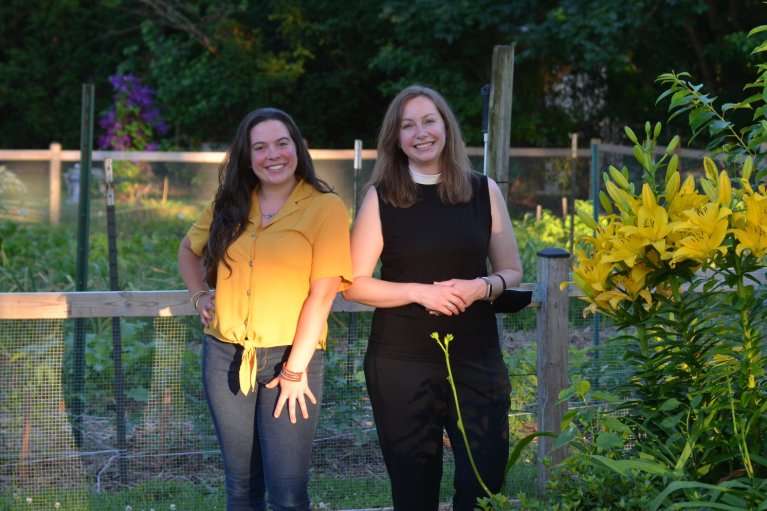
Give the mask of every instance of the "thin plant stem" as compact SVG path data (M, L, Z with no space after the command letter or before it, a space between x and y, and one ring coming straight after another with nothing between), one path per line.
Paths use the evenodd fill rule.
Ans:
M453 378L449 354L449 342L453 340L452 334L446 334L444 341L440 340L438 334L435 332L430 336L436 340L445 355L449 383L452 391L458 417L457 426L462 436L467 452L468 458L479 483L488 496L492 496L492 492L488 488L484 482L476 466L469 444L463 423L459 403L456 386Z

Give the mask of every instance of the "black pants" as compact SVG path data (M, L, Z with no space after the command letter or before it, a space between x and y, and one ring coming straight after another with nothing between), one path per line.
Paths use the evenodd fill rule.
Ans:
M453 511L473 511L478 497L486 496L479 483L470 464L463 439L457 425L458 418L453 395L448 382L446 364L397 360L376 356L367 352L364 365L366 380L381 448L391 482L394 511L437 511L439 504L439 492L442 475L443 429L447 431L454 452L455 466ZM491 357L467 360L450 360L460 405L460 410L475 463L484 482L492 492L498 492L502 484L509 448L508 440L510 396L510 382L502 357L499 353Z

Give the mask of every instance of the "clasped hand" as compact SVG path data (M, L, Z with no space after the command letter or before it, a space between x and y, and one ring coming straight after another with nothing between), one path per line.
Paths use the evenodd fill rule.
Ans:
M477 283L477 279L470 280L462 279L452 279L444 281L436 282L431 285L426 285L423 294L421 302L429 313L435 315L445 315L449 316L456 315L465 311L470 305L483 296Z

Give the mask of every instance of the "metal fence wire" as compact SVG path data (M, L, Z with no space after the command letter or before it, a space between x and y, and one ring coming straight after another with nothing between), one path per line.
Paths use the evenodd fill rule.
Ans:
M52 496L68 490L73 503L60 509L127 510L128 501L93 507L89 502L93 495L116 495L152 483L162 485L157 502L169 503L194 488L196 499L184 509L224 510L223 469L200 378L201 327L196 316L126 318L120 320L124 374L125 448L119 448L112 354L112 318L85 319L85 357L74 357L76 319L0 320L0 510L5 496L21 503L12 509L49 509ZM388 478L380 453L361 367L370 323L370 312L333 312L330 316L324 399L314 450L310 491L314 508L331 510L374 509L391 506ZM512 385L511 440L537 430L536 308L528 308L516 314L498 317L501 339ZM569 377L590 379L592 387L612 389L628 377L621 350L606 342L615 332L604 318L582 318L583 302L571 297L569 309ZM509 202L514 211L534 210L539 204L556 212L562 197L570 194L568 156L547 154L540 158L523 156L512 158ZM43 157L40 162L8 162L9 167L23 177L31 193L18 203L6 202L11 218L46 221L50 187L48 166ZM632 180L639 183L639 170L632 162L629 148L605 147L579 161L573 198L586 199L601 185L600 174L608 165L627 166ZM203 199L189 195L190 190L206 189L215 175L215 163L167 163L170 197L185 201ZM360 194L355 188L367 180L373 161L366 159L356 183L348 160L319 160L318 171L329 180L352 209ZM536 449L531 446L508 477L509 494L536 492ZM450 445L446 440L442 502L450 501L453 469ZM694 173L701 163L690 156L681 165ZM62 216L72 215L76 205L64 200ZM83 389L75 391L76 374L85 374Z
M127 444L124 450L118 448L115 409L111 318L86 319L85 384L78 397L73 390L75 320L1 320L0 330L0 493L23 499L32 494L38 502L67 490L81 490L87 494L119 493L152 482L167 483L169 499L191 487L204 488L205 500L191 509L224 509L223 470L217 443L204 396L200 375L201 329L197 317L121 318ZM365 387L362 365L371 316L371 312L332 312L330 318L323 407L314 446L310 491L314 508L334 510L391 507L388 478L378 445L372 413ZM530 307L517 314L497 317L512 386L511 439L520 438L536 429L535 388L535 335L536 309ZM533 448L509 478L511 492L535 493L535 453ZM442 501L450 502L453 469L451 448L446 438ZM79 398L83 404L81 416L71 415L71 403Z

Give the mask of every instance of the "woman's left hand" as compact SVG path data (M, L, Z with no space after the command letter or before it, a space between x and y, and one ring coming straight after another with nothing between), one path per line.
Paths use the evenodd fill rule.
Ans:
M436 282L433 284L448 286L453 288L458 291L460 296L464 303L465 307L468 307L476 301L480 300L485 298L487 293L487 284L481 279L452 279L444 281Z
M274 412L274 417L279 418L287 402L290 422L294 424L297 422L296 415L296 402L301 410L301 414L304 419L309 419L308 406L306 402L306 397L308 397L312 404L317 404L316 399L308 385L307 376L305 372L301 375L301 380L296 382L286 380L278 376L265 385L270 389L280 385L280 392Z

